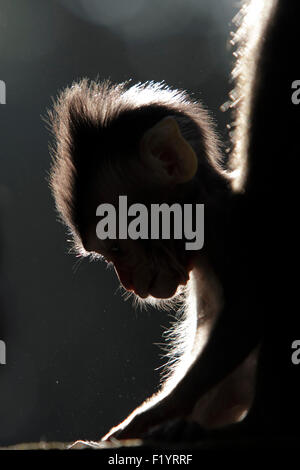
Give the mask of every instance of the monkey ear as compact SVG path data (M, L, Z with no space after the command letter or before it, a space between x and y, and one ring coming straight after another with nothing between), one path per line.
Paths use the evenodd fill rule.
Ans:
M196 173L198 165L198 160L195 152L191 146L184 138L176 121L173 117L170 116L163 119L145 133L141 140L140 147L142 160L163 182L167 182L179 184L190 181Z

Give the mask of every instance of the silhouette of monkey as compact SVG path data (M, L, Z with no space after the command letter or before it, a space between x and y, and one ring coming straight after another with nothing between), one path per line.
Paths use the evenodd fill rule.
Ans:
M78 251L84 255L93 254L113 263L123 287L146 301L158 299L158 305L171 297L170 307L180 309L182 317L172 334L173 340L168 371L159 393L143 404L118 426L112 429L105 437L138 437L155 425L176 417L192 418L205 427L213 428L239 421L251 405L254 379L255 358L260 345L254 403L244 421L233 426L237 433L258 433L295 434L297 426L293 422L293 409L299 416L299 406L296 399L299 389L298 374L290 359L292 342L299 326L292 305L297 289L292 290L291 272L287 270L290 288L284 292L285 304L277 314L285 282L276 268L280 257L294 257L295 241L281 234L279 223L287 229L291 223L288 214L295 216L293 168L298 149L297 134L300 113L291 100L291 85L299 77L296 50L297 19L300 7L296 0L253 0L245 5L238 16L240 25L232 40L237 44L237 59L233 74L235 84L230 105L235 114L231 154L228 162L223 161L211 119L205 110L184 92L153 83L133 86L82 81L65 90L60 96L50 116L56 141L51 179L51 185L59 213L71 231ZM205 245L200 251L186 251L185 240L98 240L96 233L96 209L101 202L115 204L120 194L127 194L129 203L158 204L205 203ZM281 209L280 201L286 203L284 215Z

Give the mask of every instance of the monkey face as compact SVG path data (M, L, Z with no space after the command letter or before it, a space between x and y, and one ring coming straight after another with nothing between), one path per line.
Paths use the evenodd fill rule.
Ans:
M87 206L92 208L89 225L88 234L82 234L81 239L84 248L87 253L93 253L105 259L105 261L113 266L120 282L124 288L142 299L153 297L157 299L170 299L177 293L179 286L185 285L189 279L189 273L193 267L192 263L196 252L186 251L186 238L175 239L171 223L170 239L162 239L161 231L157 239L151 238L151 230L152 224L150 215L152 203L158 205L164 203L169 206L183 199L182 194L176 186L154 185L152 178L143 178L144 173L141 171L136 173L132 173L135 177L135 184L122 183L106 185L106 192L100 191L96 200L91 198ZM130 209L136 205L141 205L146 208L147 216L147 238L133 239L130 234L130 227L135 217L130 214ZM101 231L108 234L110 225L113 220L113 237L108 238L99 236L98 229L101 223ZM120 199L126 195L126 207L121 206ZM121 238L120 234L122 230L128 235ZM97 210L102 206L101 212ZM138 225L142 225L142 219ZM123 226L124 217L126 221Z
M110 240L100 241L95 235L90 237L86 245L85 249L96 254L105 259L106 262L113 265L120 282L125 289L134 293L140 298L144 299L151 296L158 299L165 299L173 297L176 293L179 286L185 285L189 279L189 273L193 267L190 253L185 251L183 242L176 240Z
M190 260L191 256L185 249L183 236L188 236L181 226L186 219L180 207L180 219L176 218L171 236L169 229L151 238L148 232L145 236L143 228L139 230L142 234L131 236L129 218L134 216L141 205L146 208L146 218L141 214L139 222L132 221L134 227L134 222L141 227L155 226L159 227L160 223L147 222L148 215L153 213L151 207L160 205L179 206L191 200L191 192L194 187L198 166L198 158L194 149L184 136L175 117L167 115L138 135L138 140L134 142L123 133L123 138L114 140L111 144L108 154L102 164L97 163L99 155L94 151L94 173L90 170L83 173L81 190L79 183L79 170L75 186L76 189L70 211L75 217L75 224L85 252L102 256L107 262L113 264L119 279L124 288L143 299L150 297L167 300L175 295L179 286L186 284L189 278L189 272L192 268ZM170 217L161 214L166 224ZM127 134L132 135L131 126Z

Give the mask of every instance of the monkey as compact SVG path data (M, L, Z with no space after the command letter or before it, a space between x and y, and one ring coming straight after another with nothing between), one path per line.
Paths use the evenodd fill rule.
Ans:
M141 298L160 299L172 299L172 303L181 304L182 316L179 327L171 332L174 348L169 354L169 367L160 393L142 405L129 419L129 427L141 417L150 416L149 425L157 424L153 414L163 407L163 412L159 411L159 421L176 415L179 410L184 411L184 406L174 401L173 395L184 384L186 371L190 369L204 346L225 300L224 286L228 284L228 290L233 288L228 280L233 261L228 263L224 247L227 241L232 209L239 204L231 190L232 172L224 167L211 118L200 104L192 101L185 92L170 89L161 84L149 83L129 87L125 84L115 86L107 82L99 83L84 80L65 91L58 101L51 117L57 141L57 151L51 177L51 183L58 210L71 230L78 253L100 255L113 264L123 287ZM127 194L130 202L140 202L147 205L159 202L169 203L204 202L206 210L206 242L204 248L195 253L184 249L184 240L114 240L98 241L96 234L96 209L100 202L115 203L119 194ZM237 415L229 419L237 419L247 408L250 396L247 386L242 383L237 403L230 404ZM207 421L205 416L211 415L203 404L199 413L201 423L211 427L214 423L223 424L226 414L231 415L228 409ZM248 357L257 344L250 342L245 351L244 362L253 363ZM238 380L233 374L224 385L224 389ZM237 361L228 371L227 375L240 365ZM203 403L210 402L211 398L203 397ZM203 394L212 387L203 388Z
M106 434L102 439L138 437L155 425L176 417L192 418L208 429L235 423L233 428L253 430L280 428L274 413L274 402L282 402L278 390L274 391L275 372L268 362L279 332L271 318L274 311L273 289L276 284L272 264L274 253L271 240L276 232L277 220L273 206L279 179L267 178L285 145L294 151L295 139L286 144L287 125L283 124L283 133L278 132L275 145L272 127L278 127L271 110L271 73L277 71L277 84L282 84L289 74L277 68L275 55L278 33L286 30L286 13L300 10L294 1L289 6L281 0L258 2L254 0L247 3L239 17L241 24L233 40L238 43L237 62L233 73L235 85L230 106L236 112L231 151L227 163L223 157L213 121L209 114L199 102L195 102L187 93L153 82L137 85L90 82L86 78L63 91L49 115L56 142L50 179L51 187L59 214L71 232L76 249L82 256L93 255L113 264L121 284L132 295L163 308L177 309L181 316L177 326L170 333L171 345L168 368L160 391L135 410L121 423ZM115 204L120 194L126 194L131 203L153 204L158 203L203 203L205 207L205 244L199 252L189 252L184 249L184 240L115 240L99 241L96 235L96 210L100 203ZM289 124L294 129L295 123L291 124L292 114L288 109ZM295 39L296 27L287 36ZM290 381L298 391L299 386L289 375ZM286 65L283 53L280 58L282 67ZM283 369L279 367L279 377L285 377ZM288 425L291 421L285 413L283 418ZM269 116L269 123L264 122L265 113ZM269 138L267 147L264 139L267 134ZM291 329L284 333L286 339Z

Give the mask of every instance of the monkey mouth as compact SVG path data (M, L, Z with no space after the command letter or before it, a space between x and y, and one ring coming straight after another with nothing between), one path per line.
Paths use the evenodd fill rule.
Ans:
M147 288L140 287L138 288L133 287L131 291L136 295L142 299L145 299L151 295L150 291L155 285L157 275L154 275L151 280L147 287Z
M175 295L177 291L179 286L185 286L189 280L189 276L180 276L178 279L174 278L173 282L172 282L166 287L164 287L158 283L158 275L156 274L151 280L148 287L147 291L149 295L159 299L164 299L171 298Z
M164 299L171 298L175 295L177 291L179 286L185 286L189 280L189 272L184 269L179 272L177 271L170 273L170 277L165 281L159 279L159 271L156 271L152 276L148 284L145 288L141 286L135 288L135 286L131 289L136 295L142 299L146 299L147 297L151 296L158 299Z

